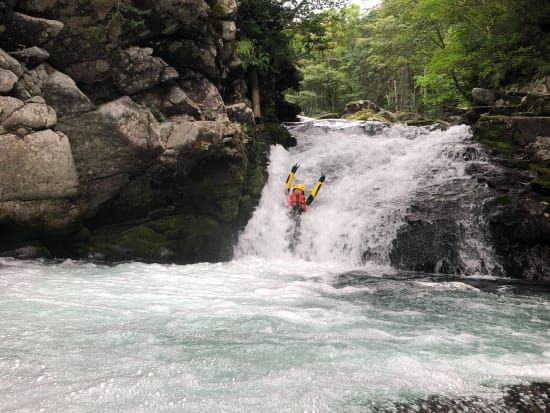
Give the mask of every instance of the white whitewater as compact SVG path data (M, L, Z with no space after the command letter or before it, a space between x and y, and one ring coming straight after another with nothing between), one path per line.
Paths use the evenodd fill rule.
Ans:
M241 237L235 252L237 257L252 256L287 259L297 258L319 262L333 262L345 267L377 265L389 265L389 254L398 229L403 224L406 213L418 192L439 188L450 181L455 187L462 180L469 187L472 178L464 173L465 163L460 155L468 145L472 145L470 128L464 125L452 127L446 131L425 127L409 127L399 124L387 129L378 123L352 122L328 120L304 122L291 127L291 131L298 141L297 147L287 151L280 147L273 147L270 159L268 182L264 190L260 204ZM310 190L322 171L326 172L327 180L309 211L302 216L300 237L293 251L289 248L294 222L287 212L284 184L293 163L301 164L295 183L303 182ZM463 222L469 231L462 241L463 247L460 252L468 273L482 273L496 267L483 233L475 228L479 222ZM478 264L484 261L484 269Z
M108 266L72 261L53 263L0 258L0 412L115 412L119 413L182 412L266 413L385 412L420 411L397 409L396 403L414 403L415 399L439 395L451 398L476 397L475 411L517 412L503 403L503 386L535 381L550 381L550 292L540 286L518 285L486 276L445 278L401 273L388 265L390 246L412 202L426 202L419 194L441 193L441 188L469 183L460 154L468 143L469 129L457 126L445 132L401 126L386 129L376 124L331 122L297 124L292 128L300 143L290 151L274 147L269 166L270 178L254 216L240 238L234 261L219 264L169 265L130 263ZM324 170L328 180L302 222L302 233L293 253L288 246L292 224L287 215L282 185L293 163L301 163L297 179L310 187ZM459 253L471 272L483 273L491 253L476 227L475 204L461 205L464 234Z

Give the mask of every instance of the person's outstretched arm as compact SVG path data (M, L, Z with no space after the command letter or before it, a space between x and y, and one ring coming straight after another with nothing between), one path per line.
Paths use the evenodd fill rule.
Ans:
M295 174L299 167L299 166L300 165L296 164L292 167L291 171L288 176L286 183L286 193L289 194Z
M320 189L320 188L325 180L325 175L323 172L321 176L318 180L314 186L306 201L306 205L310 205L314 200L318 193Z

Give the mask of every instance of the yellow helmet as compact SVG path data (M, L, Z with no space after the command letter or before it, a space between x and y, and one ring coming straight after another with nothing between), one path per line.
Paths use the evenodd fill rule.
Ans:
M294 189L298 189L302 191L303 192L305 192L305 186L302 184L297 184L293 187L293 191Z

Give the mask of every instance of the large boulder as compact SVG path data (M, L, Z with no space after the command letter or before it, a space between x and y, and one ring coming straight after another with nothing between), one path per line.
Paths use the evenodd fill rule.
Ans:
M80 229L80 221L82 217L83 205L76 200L69 198L60 198L56 199L34 200L25 201L19 200L0 202L0 229L2 233L4 242L8 241L15 245L29 239L43 238L51 241L56 239L61 242L66 240L68 234L74 233Z
M202 119L202 113L198 105L176 84L172 82L168 82L133 96L133 100L149 108L153 111L158 111L158 115L170 116L186 114L198 119Z
M101 205L115 196L123 185L128 182L129 177L141 173L149 167L163 150L158 124L150 112L127 97L124 97L103 105L96 110L74 118L65 120L57 126L62 131L69 137L76 166L83 189L85 198L88 202L90 214Z
M530 93L523 98L520 105L520 109L525 112L529 112L535 115L540 116L546 116L550 115L550 93L538 94Z
M60 119L65 117L69 117L93 110L94 106L86 95L80 90L72 79L67 75L56 70L48 64L44 63L23 75L20 81L20 87L29 93L29 95L39 95L43 96L48 105L52 106Z
M472 88L472 97L474 105L479 106L495 106L495 95L493 91L489 89L477 88Z
M24 105L23 101L13 97L7 96L0 96L0 124L10 116L11 114Z
M146 16L146 23L148 28L154 33L165 35L170 35L179 32L195 37L204 32L207 21L209 15L210 7L206 1L202 0L139 0L140 7L145 10L151 10L150 14Z
M535 139L535 142L531 143L528 148L530 150L533 152L533 160L540 162L550 162L550 137L548 136L542 137L544 136L540 136Z
M180 70L187 69L192 69L197 71L210 78L217 78L220 74L220 69L217 64L218 51L216 45L210 40L206 40L200 41L192 39L179 39L181 40L167 42L167 44L159 45L162 53L168 60Z
M34 17L18 12L14 12L11 17L10 21L6 25L6 31L0 39L0 45L4 48L11 51L22 47L20 46L28 47L37 46L47 48L51 46L55 38L60 34L64 27L63 23L57 20L46 19L42 18Z
M6 94L12 90L14 86L18 79L17 75L15 75L12 71L0 68L0 94Z
M236 0L220 0L217 2L217 6L219 11L219 16L220 18L230 20L234 18L237 12L237 4Z
M78 180L69 142L66 136L62 133L53 131L48 129L27 135L23 138L13 134L0 135L0 145L2 149L0 153L0 173L2 177L0 181L0 201L21 200L34 200L62 198L76 196L78 189Z
M239 103L227 106L226 107L226 111L230 120L234 122L239 123L245 125L255 125L255 117L253 112L251 108L244 103Z
M26 48L12 52L11 51L11 56L25 63L28 68L34 67L48 60L51 54L46 50L42 48L35 46L31 46L33 47Z
M12 72L19 77L23 74L24 68L17 60L4 51L5 50L0 49L0 68L11 71Z
M180 82L183 89L192 100L197 103L207 120L226 120L227 116L223 99L215 85L204 77L196 74L191 78Z
M480 117L474 128L474 138L485 144L492 146L499 146L503 148L524 147L530 143L534 142L538 136L543 136L547 135L550 128L550 116L537 116L533 117L527 116L489 116L485 115Z
M367 109L372 111L375 113L377 113L381 111L380 107L373 102L369 100L357 100L359 101L354 101L347 104L346 106L348 113L352 114Z
M26 102L23 106L12 112L10 116L5 119L1 124L1 129L6 131L15 132L19 135L23 136L34 130L40 130L52 128L57 122L57 117L55 111L49 106L45 104L43 98L37 97Z
M113 62L113 76L116 87L124 94L131 95L141 92L161 83L171 80L176 80L179 76L177 71L171 67L161 58L152 56L154 50L150 48L131 47L117 54Z

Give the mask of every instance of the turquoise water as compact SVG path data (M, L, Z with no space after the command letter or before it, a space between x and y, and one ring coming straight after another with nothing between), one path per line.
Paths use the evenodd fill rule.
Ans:
M130 263L110 267L69 261L53 264L3 259L0 264L0 411L22 412L87 411L141 412L162 411L187 412L376 412L375 407L432 395L459 397L475 395L490 400L502 396L502 385L550 380L550 293L539 286L524 286L490 278L450 279L407 275L379 267L345 272L333 265L299 261L245 258L228 263L179 266Z

